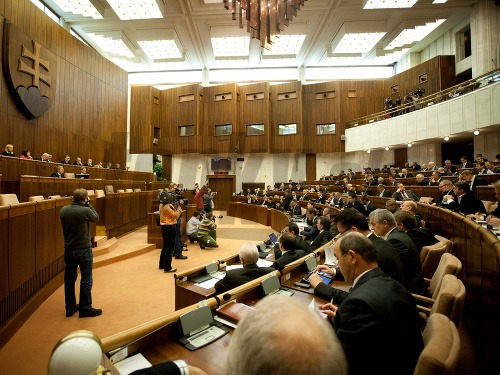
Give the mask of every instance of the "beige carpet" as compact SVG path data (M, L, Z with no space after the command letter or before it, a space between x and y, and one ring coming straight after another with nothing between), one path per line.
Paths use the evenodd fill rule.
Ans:
M160 250L157 249L132 258L94 269L93 302L94 307L103 309L103 315L99 317L80 319L77 314L70 318L65 318L64 301L64 291L62 286L44 302L0 352L0 373L4 375L45 374L48 361L53 347L59 339L76 330L83 329L92 331L103 338L174 311L174 289L173 276L157 269ZM187 260L173 260L173 266L182 271L237 253L241 244L248 241L256 243L265 239L272 230L268 227L232 217L225 217L218 222L218 238L219 248L201 250L197 244L188 244ZM120 238L118 246L113 252L120 253L124 247L131 247L132 243L143 244L147 242L146 227Z

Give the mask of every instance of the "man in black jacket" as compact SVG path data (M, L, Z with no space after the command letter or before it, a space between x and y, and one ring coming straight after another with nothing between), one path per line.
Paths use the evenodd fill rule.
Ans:
M390 211L383 209L377 209L370 214L369 221L371 227L377 236L384 238L392 244L396 249L400 257L403 268L404 280L404 284L410 292L422 295L429 295L425 286L421 270L421 266L419 254L417 249L411 238L407 235L399 228L393 215Z
M99 216L95 210L90 204L87 191L83 188L74 190L72 202L68 205L63 207L60 212L65 249L64 258L66 264L64 278L65 286L64 284L66 311L66 317L71 317L75 312L79 311L79 317L94 317L102 314L102 310L93 308L92 303L91 290L93 281L92 278L92 267L93 263L92 246L90 235L90 223L95 223L99 220ZM75 287L78 267L80 267L81 278L80 287L79 304L76 304Z
M385 274L377 265L377 252L370 240L360 233L347 233L335 243L334 253L339 261L339 266L348 283L352 284L352 290L348 293L339 290L332 297L332 302L319 306L333 323L334 328L346 354L350 375L364 375L374 372L374 363L376 363L376 374L412 375L419 355L423 348L420 324L414 299L405 287Z
M227 271L225 277L214 285L217 294L225 292L248 282L266 274L275 271L275 269L271 267L260 267L256 264L259 258L259 253L257 247L252 243L249 242L242 245L239 251L239 255L240 261L244 268L238 268Z
M272 266L273 267L278 270L282 270L286 265L307 255L303 250L295 250L295 238L287 233L282 233L279 239L279 247L282 253L281 257L274 262Z

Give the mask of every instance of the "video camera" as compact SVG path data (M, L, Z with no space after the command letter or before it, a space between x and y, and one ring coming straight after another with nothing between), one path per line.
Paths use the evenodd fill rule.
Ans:
M187 203L187 198L186 198L180 194L181 190L177 189L176 188L175 192L170 192L166 189L165 189L159 193L158 198L159 203L164 204L172 204L174 205Z
M414 91L414 96L417 96L419 98L423 97L425 93L425 90L423 89L418 89Z

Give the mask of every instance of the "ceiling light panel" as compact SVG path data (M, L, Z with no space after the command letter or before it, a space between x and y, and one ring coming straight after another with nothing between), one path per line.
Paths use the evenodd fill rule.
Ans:
M178 48L174 40L150 40L146 41L137 41L137 42L146 55L151 59L165 59L182 58L182 53Z
M72 13L77 15L81 15L85 17L91 17L94 19L101 19L104 17L102 16L104 9L98 5L99 11L94 4L89 0L53 0L57 6L60 6L61 10L67 13Z
M264 49L264 55L296 55L299 53L306 36L307 35L279 35L276 39L272 46L272 50Z
M373 33L361 33L345 34L340 41L333 51L335 53L362 53L370 51L380 40L385 34L385 32L375 32Z
M399 8L410 8L419 0L363 0L363 9L378 9Z
M360 21L352 22L348 21L344 22L336 34L332 41L331 46L327 46L327 50L332 52L334 54L361 54L370 51L381 39L386 33L386 21L368 21Z
M244 56L249 56L249 51L250 37L246 36L244 37L212 37L211 39L214 57Z
M394 48L409 47L414 43L420 41L428 35L438 27L447 20L444 19L439 19L432 22L428 22L422 25L417 25L412 28L406 28L401 31L384 49L389 50L396 49Z
M121 20L140 19L146 19L163 18L163 14L162 11L164 6L162 0L107 0L109 4L117 15Z
M88 33L88 36L104 51L110 54L123 57L134 58L135 54L132 52L134 49L131 42L128 39L122 32L107 32L105 33Z

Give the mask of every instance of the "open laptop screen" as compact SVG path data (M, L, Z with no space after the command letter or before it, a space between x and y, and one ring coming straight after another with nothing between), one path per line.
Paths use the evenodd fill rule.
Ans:
M278 243L278 239L276 234L275 233L271 233L269 236L270 239L273 245L277 243Z

